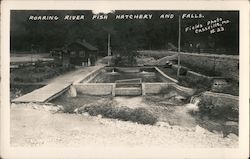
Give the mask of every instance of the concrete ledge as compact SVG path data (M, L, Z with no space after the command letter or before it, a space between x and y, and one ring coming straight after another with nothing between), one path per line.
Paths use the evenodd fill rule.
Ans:
M138 96L142 95L142 91L141 88L133 87L129 88L116 88L115 91L115 95L117 96L121 95L126 96Z
M112 83L79 83L74 85L78 94L96 95L113 95L114 87L115 87L114 85L116 84Z
M143 83L142 88L142 93L143 95L152 94L157 94L161 93L162 89L166 89L168 88L170 83Z
M211 96L219 98L225 98L234 100L239 101L239 96L236 96L228 94L220 93L216 93L208 91L207 91L202 94L205 96Z
M79 83L86 83L93 79L95 76L96 78L96 74L97 76L105 66L104 64L104 66L100 66L100 67L92 71L86 75L79 79L74 82L73 85L75 85Z
M210 77L196 72L192 71L187 71L187 75L186 76L196 77L200 78L213 79L213 77Z
M188 95L191 96L195 93L195 89L190 88L178 85L178 84L175 83L173 84L168 85L173 88L179 93L184 95Z
M170 80L176 83L177 83L179 82L175 79L168 76L157 67L154 67L161 75Z

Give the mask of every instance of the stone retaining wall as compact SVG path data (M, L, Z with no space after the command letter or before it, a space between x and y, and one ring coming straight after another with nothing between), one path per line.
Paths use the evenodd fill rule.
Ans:
M227 78L232 78L235 80L239 80L239 56L235 55L229 55L209 54L202 53L202 54L182 52L181 52L181 64L185 64L190 66L188 67L197 68L201 68L207 71L215 71L219 73L223 76ZM156 51L147 50L143 51L138 51L138 53L144 55L148 56L152 56L158 58L169 56L176 54L178 52L168 51Z
M214 101L211 101L216 105L220 105L221 103L228 102L226 103L234 106L234 107L238 107L239 105L239 97L237 96L229 95L231 94L216 93L208 91L207 91L203 93L202 94L202 98L206 98L206 99L210 98Z

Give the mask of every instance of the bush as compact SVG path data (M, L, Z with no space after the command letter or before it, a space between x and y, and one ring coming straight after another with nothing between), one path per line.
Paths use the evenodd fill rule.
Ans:
M131 120L134 122L137 122L143 124L148 124L152 125L156 123L157 122L157 118L151 113L146 109L144 108L136 108L131 114L131 118L132 116Z
M28 66L13 70L11 70L11 82L40 82L46 79L51 78L55 76L74 69L74 66L70 65L68 68L64 67L54 67L54 68L47 66L51 63L46 63L38 62L38 63L35 67L33 66Z
M180 72L179 72L181 76L186 76L186 75L188 71L188 69L184 67L180 67Z
M114 55L112 59L111 60L113 65L116 66L135 66L137 65L136 60L137 52L132 50L125 50L127 49L124 50L114 51L115 57Z
M178 80L179 84L185 87L188 87L195 88L199 91L197 92L207 91L205 90L210 90L210 89L212 85L212 81L210 79L204 78L194 78L187 76L180 76Z
M239 82L234 80L229 80L227 81L228 83L229 84L225 86L220 89L214 89L211 91L215 92L220 93L230 94L235 96L239 96Z
M216 71L216 70L209 68L207 68L199 66L183 61L182 60L182 65L188 68L189 68L195 72L206 75L207 76L221 76L221 73Z
M96 105L92 106L86 106L84 109L84 111L89 113L89 114L93 116L102 115L103 117L110 118L119 119L125 121L129 121L136 122L142 124L148 124L152 125L156 123L157 121L157 117L156 117L146 109L144 108L139 108L133 109L126 107L117 107L109 105L103 106L99 106Z

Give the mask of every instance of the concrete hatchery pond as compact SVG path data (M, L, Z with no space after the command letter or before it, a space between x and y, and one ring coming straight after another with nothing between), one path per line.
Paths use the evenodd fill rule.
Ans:
M174 82L169 79L165 77L161 74L154 68L150 67L138 68L127 68L111 67L107 67L99 74L93 79L89 82L92 83L116 83L114 82L125 83L135 83L136 81L141 82L165 82Z
M231 133L238 135L238 130L237 111L228 113L234 113L233 118L228 118L228 114L224 115L220 115L223 111L218 111L217 115L213 116L210 116L210 111L203 108L199 109L199 104L203 95L193 96L194 90L189 88L182 87L178 85L176 80L170 77L166 74L156 67L105 67L90 74L84 79L75 84L73 90L74 94L72 98L72 90L57 99L53 100L53 103L62 105L66 108L65 112L89 113L91 115L100 115L109 118L117 118L122 120L140 122L153 125L158 122L165 122L171 125L177 125L187 127L193 127L200 126L212 132L221 132L225 136ZM141 121L142 116L147 116L142 113L150 114L149 120L155 120L146 122ZM138 111L140 121L133 118L133 111ZM141 109L140 111L136 110L139 108Z

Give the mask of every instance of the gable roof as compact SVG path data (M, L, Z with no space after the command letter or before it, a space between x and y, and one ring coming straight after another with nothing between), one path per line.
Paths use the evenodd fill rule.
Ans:
M86 48L87 49L91 51L97 51L98 49L84 40L81 41L79 40L76 41L71 43L70 45L74 44L75 43Z

